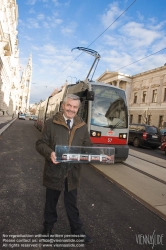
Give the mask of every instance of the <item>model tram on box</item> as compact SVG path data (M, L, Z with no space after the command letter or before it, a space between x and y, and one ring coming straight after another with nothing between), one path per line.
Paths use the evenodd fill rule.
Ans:
M129 147L128 146L128 107L127 102L126 95L124 90L111 85L99 82L95 82L88 79L94 65L100 59L100 55L95 51L87 48L77 47L77 49L82 50L94 56L95 60L85 80L83 81L79 81L75 84L70 85L66 85L55 95L50 97L45 101L39 105L38 110L38 120L36 126L40 131L44 125L45 121L53 116L57 112L61 110L61 104L63 100L67 94L75 94L80 97L81 103L78 114L87 124L91 139L92 142L95 147L106 147L110 146L115 148L115 162L120 162L126 160L128 156Z
M114 156L111 156L109 157L105 155L99 154L101 155L94 155L78 154L63 154L62 157L62 161L71 161L86 162L101 162L106 163L108 160L108 163L111 159L111 162L114 161Z

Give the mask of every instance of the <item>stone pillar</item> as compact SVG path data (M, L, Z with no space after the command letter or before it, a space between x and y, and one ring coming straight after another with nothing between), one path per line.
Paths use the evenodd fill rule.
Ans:
M117 80L117 86L119 89L119 86L120 80Z
M142 95L142 87L143 81L140 82L140 87L138 93L138 104L140 107Z
M149 88L147 92L147 105L149 106L152 101L152 97L151 94L152 94L151 90L151 86L152 78L150 78L149 81Z
M126 85L125 89L128 106L131 102L131 87L132 89L131 83L126 81Z
M158 105L162 105L161 104L163 101L163 93L162 95L163 87L163 82L164 76L160 76L160 83L159 90L157 94L157 101Z

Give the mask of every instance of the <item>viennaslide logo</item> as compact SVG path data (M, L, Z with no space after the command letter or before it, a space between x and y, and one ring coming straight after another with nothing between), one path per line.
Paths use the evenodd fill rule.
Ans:
M160 235L155 232L155 229L151 235L149 233L148 235L144 234L136 234L136 240L137 244L142 245L151 245L153 250L154 246L159 245L163 245L163 240L164 234L162 234Z

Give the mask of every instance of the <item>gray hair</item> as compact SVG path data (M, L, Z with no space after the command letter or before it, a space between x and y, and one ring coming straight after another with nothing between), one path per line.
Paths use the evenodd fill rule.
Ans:
M64 98L63 103L64 103L68 100L66 99L77 100L79 101L79 106L80 104L80 100L79 96L73 94L69 94Z

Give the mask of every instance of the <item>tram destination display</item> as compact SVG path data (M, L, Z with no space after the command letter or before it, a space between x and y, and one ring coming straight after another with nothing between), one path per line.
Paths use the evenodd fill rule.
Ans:
M56 145L55 148L56 160L57 162L76 163L90 163L109 164L114 164L115 149L112 147L90 147L70 146L66 146Z

